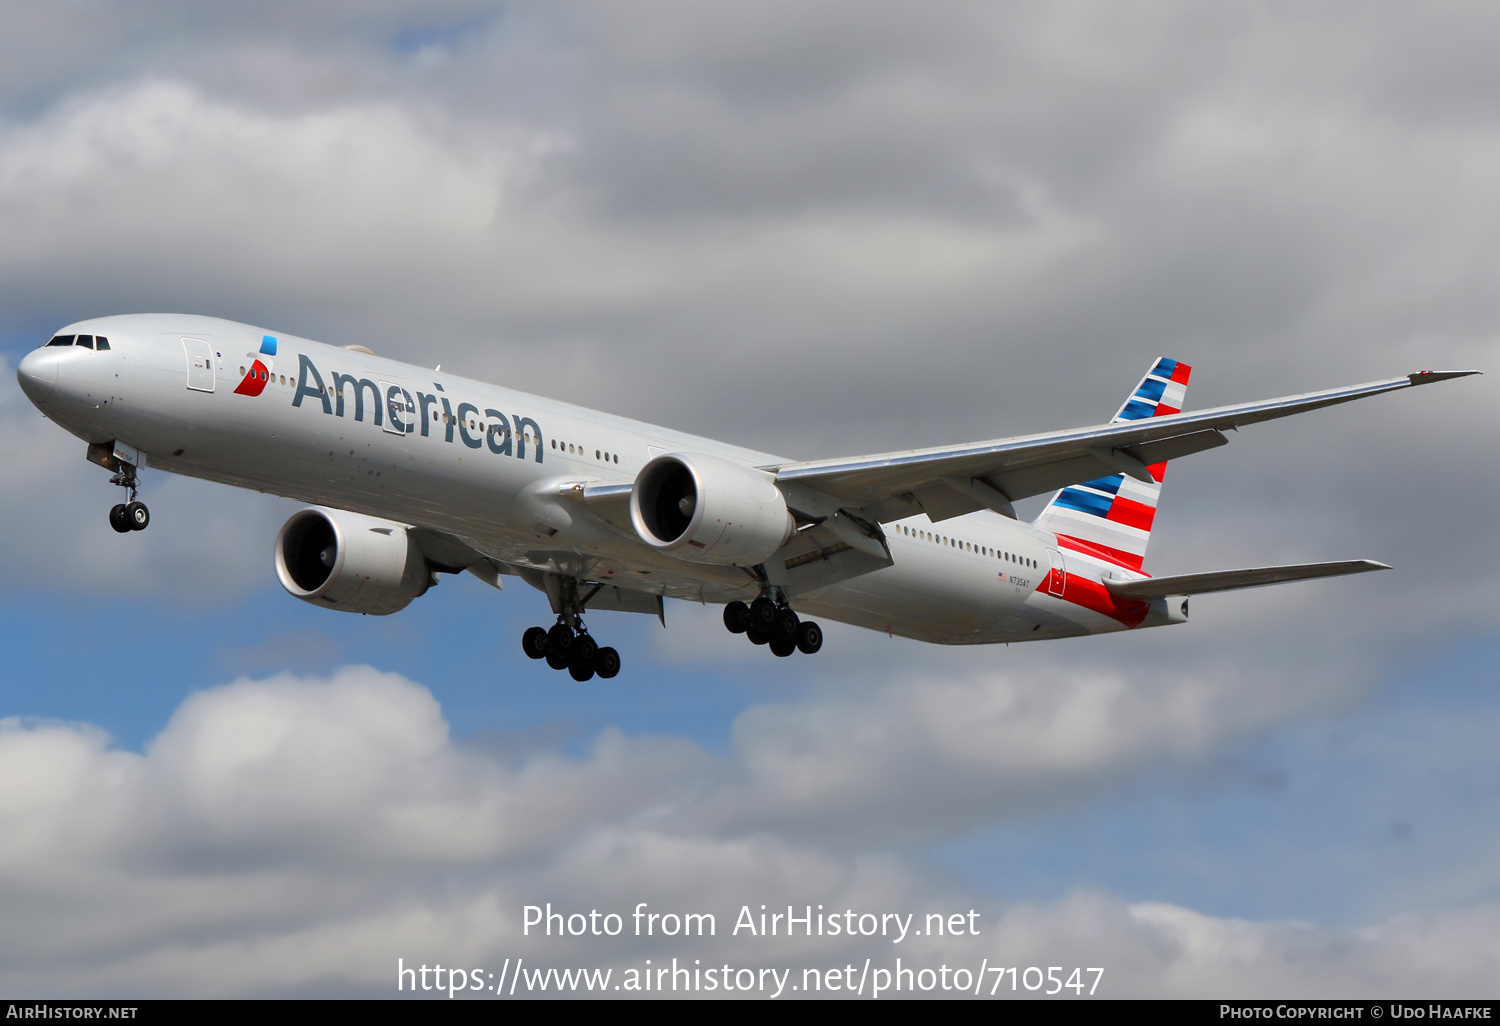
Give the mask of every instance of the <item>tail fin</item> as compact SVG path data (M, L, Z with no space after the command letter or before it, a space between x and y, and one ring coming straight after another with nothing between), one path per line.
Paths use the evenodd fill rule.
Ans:
M1119 473L1065 488L1058 492L1036 521L1037 526L1056 535L1061 547L1137 571L1141 569L1159 497L1165 462L1148 467L1155 482L1150 485ZM1165 358L1159 358L1113 419L1112 423L1180 413L1191 368L1187 364Z

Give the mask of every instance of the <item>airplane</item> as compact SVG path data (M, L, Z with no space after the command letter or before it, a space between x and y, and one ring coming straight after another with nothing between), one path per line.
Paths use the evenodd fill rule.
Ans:
M1191 595L1386 569L1374 560L1350 560L1151 577L1142 568L1167 462L1226 444L1226 431L1371 396L1479 373L1424 371L1382 381L1194 412L1183 412L1189 365L1158 358L1109 423L1071 430L858 457L805 461L781 457L385 358L358 344L339 347L208 316L137 313L70 323L18 364L19 385L41 413L87 443L86 453L129 497L109 510L110 525L121 534L146 528L151 516L137 492L146 467L285 496L307 503L281 527L272 549L275 572L288 593L321 608L376 615L396 613L446 575L467 571L497 589L511 575L545 593L556 622L524 631L522 651L581 681L619 673L619 653L594 641L582 619L587 611L616 610L664 616L664 597L724 605L724 626L781 657L820 650L823 630L803 613L936 644L993 644L1082 636L1187 622ZM1018 520L1015 501L1055 492L1035 522Z

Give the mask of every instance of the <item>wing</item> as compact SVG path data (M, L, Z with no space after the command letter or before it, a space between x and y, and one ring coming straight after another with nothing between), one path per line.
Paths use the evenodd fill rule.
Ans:
M1389 565L1369 560L1343 561L1232 570L1126 581L1105 580L1105 587L1117 597L1147 600L1172 595L1189 595L1257 587L1288 582L1390 569Z
M1195 412L959 446L880 454L856 458L792 463L773 468L791 506L819 517L838 507L855 508L872 521L885 522L924 512L935 521L987 508L1014 518L1013 501L1121 471L1142 480L1151 480L1148 466L1227 443L1224 431L1397 390L1479 373L1479 371L1426 372L1365 384Z

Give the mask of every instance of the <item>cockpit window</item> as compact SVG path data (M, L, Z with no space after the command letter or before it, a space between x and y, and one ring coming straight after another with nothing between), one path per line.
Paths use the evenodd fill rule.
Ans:
M111 348L107 336L79 335L61 335L53 337L47 344L48 347L57 346L71 346L75 345L100 351L107 351Z

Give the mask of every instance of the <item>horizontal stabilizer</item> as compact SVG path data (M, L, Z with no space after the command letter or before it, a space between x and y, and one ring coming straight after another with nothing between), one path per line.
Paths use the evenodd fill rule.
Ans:
M1389 569L1389 565L1369 560L1342 561L1232 570L1127 581L1104 581L1105 587L1116 597L1147 600L1172 595L1189 595L1248 588L1296 581Z

